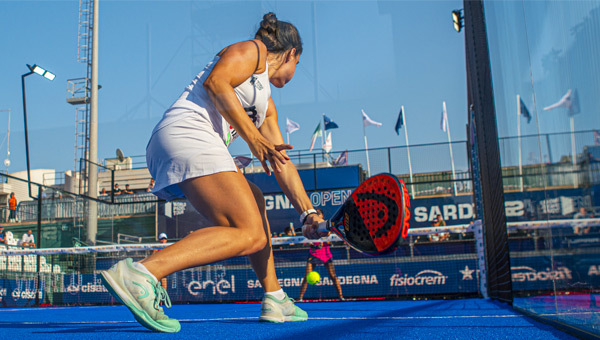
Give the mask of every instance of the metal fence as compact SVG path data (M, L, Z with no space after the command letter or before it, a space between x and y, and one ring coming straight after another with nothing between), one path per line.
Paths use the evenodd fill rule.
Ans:
M350 150L327 153L322 151L294 150L289 152L290 159L300 169L312 169L322 167L335 167L342 153L346 154L346 164L359 164L363 171L363 178L382 172L391 173L404 180L413 198L468 194L472 193L472 180L466 141L455 141L450 144L443 143L377 148L366 150ZM500 138L500 150L503 166L502 172L505 191L513 191L561 187L586 187L600 183L600 162L592 160L585 154L585 150L594 146L594 131L582 131L575 133L575 140L580 151L574 164L569 155L558 157L554 155L560 149L559 145L571 142L570 133L547 134L521 137L521 146L523 150L534 150L520 162L515 156L518 152L518 137ZM119 216L154 213L156 197L146 192L131 195L107 196L98 197L99 204L98 217ZM59 195L59 199L53 195L44 201L44 216L51 218L74 218L84 210L83 200ZM115 178L131 180L129 172L99 165L102 172L106 187L113 188L115 184ZM17 217L18 221L34 221L36 217L37 202L33 201L24 201L19 203ZM246 173L264 172L259 160L251 159L250 165L241 170ZM5 207L0 207L0 221L5 222L8 215ZM145 167L145 163L137 160L142 156L133 156L133 164ZM0 173L0 183L6 183L10 177ZM150 179L145 177L136 179L145 183ZM64 184L59 182L54 187L63 188ZM450 146L454 157L450 158ZM542 156L536 158L531 153ZM545 158L551 161L541 162ZM251 155L241 155L251 158Z
M150 193L142 193L138 194L122 195L115 197L113 205L108 203L110 198L101 196L100 199L106 198L107 204L102 204L98 204L98 217L104 217L123 216L145 214L153 214L156 210L156 203L151 201L156 201L156 197ZM81 199L74 197L68 197L59 199L50 198L43 201L42 209L42 220L48 220L72 218L80 218L80 212L84 210L85 202ZM38 205L36 201L24 201L19 204L19 208L17 212L17 220L21 222L37 221L37 215Z

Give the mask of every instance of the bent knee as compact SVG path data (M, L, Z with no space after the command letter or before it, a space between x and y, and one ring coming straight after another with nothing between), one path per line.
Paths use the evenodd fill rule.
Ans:
M260 251L264 249L267 245L267 236L263 233L258 232L254 233L248 233L242 236L244 244L244 250L242 255L250 255Z

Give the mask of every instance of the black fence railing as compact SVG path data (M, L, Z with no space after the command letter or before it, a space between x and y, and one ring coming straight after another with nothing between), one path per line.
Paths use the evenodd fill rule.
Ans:
M360 178L367 178L369 174L385 172L395 174L405 182L413 198L468 194L472 194L472 183L466 141L456 141L451 144L454 158L450 158L448 143L442 143L376 148L367 150L349 150L326 153L322 151L294 150L289 152L290 160L300 169L312 169L337 166L341 164L359 164L363 172ZM560 158L554 162L539 162L542 157L529 157L515 162L514 155L518 153L518 137L500 138L500 143L503 166L502 172L505 191L519 191L566 187L587 187L600 184L600 162L584 153L594 145L594 134L591 130L576 132L576 143L582 152L578 154L575 162L569 157L551 157L553 150L559 150L559 143L564 143L566 138L571 142L571 133L558 133L521 137L521 145L525 151L533 144L539 146L543 140L542 153L549 150L546 159ZM54 194L48 193L46 203L55 207L47 211L56 211L55 216L76 216L81 210L71 197L78 197L95 200L99 203L131 207L123 208L123 214L147 213L158 199L149 192L150 176L140 156L132 156L133 165L127 169L121 169L115 166L111 167L82 160L87 170L94 166L98 171L98 192L95 198L91 198L86 189L88 179L77 174L54 177L52 186L44 186L44 193L51 188ZM18 220L35 221L34 202L25 201L19 204ZM241 155L250 158L250 165L241 170L245 173L256 173L264 171L260 163L249 155ZM0 172L0 183L27 182ZM115 188L118 183L122 191L130 183L132 195L117 195ZM8 210L3 205L0 209L0 223L8 220Z

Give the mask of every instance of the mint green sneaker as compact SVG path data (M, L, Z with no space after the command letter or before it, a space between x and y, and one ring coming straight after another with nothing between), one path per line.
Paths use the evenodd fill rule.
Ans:
M306 312L295 305L294 300L288 297L287 294L283 300L279 300L272 296L271 295L265 294L261 304L261 316L259 317L259 321L279 323L289 321L305 321L309 318Z
M101 272L101 277L104 285L116 299L120 301L131 311L138 322L145 327L153 331L174 333L179 332L181 327L178 320L168 318L164 313L160 303L162 302L167 308L171 308L171 302L165 290L162 286L160 281L157 281L150 276L140 271L134 267L132 259L128 258L117 263L108 270Z

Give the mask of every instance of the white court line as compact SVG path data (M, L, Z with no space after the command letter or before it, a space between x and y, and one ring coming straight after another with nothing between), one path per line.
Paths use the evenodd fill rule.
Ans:
M420 319L424 320L431 319L458 319L481 318L529 318L525 315L465 315L463 316L416 316L412 317L408 316L398 317L309 317L310 320L416 320ZM106 324L129 323L137 323L137 321L79 321L63 322L58 321L54 322L10 322L11 324L28 325L39 325L62 324ZM200 322L248 320L256 320L258 317L240 317L238 318L221 318L199 319L179 319L180 322ZM590 313L563 313L559 314L540 314L540 316L553 316L569 314L574 314L578 315L583 314L592 314Z
M0 313L4 312L4 311L8 312L15 311L26 311L24 310L33 311L43 311L66 310L73 310L74 308L83 309L89 309L101 307L103 308L110 307L110 308L115 307L123 307L123 305L106 305L104 306L76 306L54 307L34 307L12 308L0 308Z
M429 316L407 317L308 317L312 320L403 320L426 319L449 319L472 318L506 318L515 317L519 318L521 317L526 317L522 315L472 315L468 316ZM34 322L27 321L23 322L9 322L13 324L30 325L68 324L82 324L123 323L137 323L137 321L72 321L62 322L58 321L52 322ZM238 318L221 318L199 319L177 319L181 322L200 322L223 321L248 320L252 320L259 319L256 317L240 317Z

